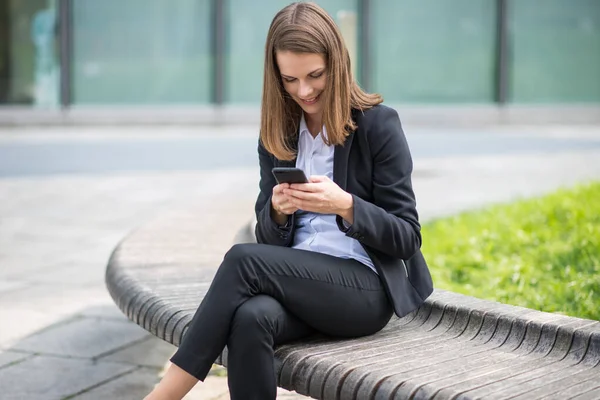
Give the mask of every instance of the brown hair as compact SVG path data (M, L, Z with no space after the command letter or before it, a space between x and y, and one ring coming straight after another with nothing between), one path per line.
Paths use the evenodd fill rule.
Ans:
M297 155L290 142L296 137L302 109L285 90L276 60L276 51L290 51L296 53L315 53L325 55L327 80L323 99L324 103L323 120L327 133L329 145L343 144L350 131L357 129L351 114L352 109L366 110L383 101L380 95L365 93L353 79L349 54L337 25L324 9L313 3L295 2L279 11L271 23L266 40L263 91L261 110L261 120L260 139L265 148L279 160L292 160Z

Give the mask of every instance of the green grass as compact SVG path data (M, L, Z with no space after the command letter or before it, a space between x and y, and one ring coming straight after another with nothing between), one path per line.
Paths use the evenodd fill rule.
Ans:
M540 310L599 320L600 316L600 181L568 189L564 189L540 198L530 199L433 221L423 226L423 252L431 269L435 287L477 297Z

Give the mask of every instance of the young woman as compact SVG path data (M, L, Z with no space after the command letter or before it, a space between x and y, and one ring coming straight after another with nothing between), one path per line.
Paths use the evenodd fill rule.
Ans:
M226 255L216 275L164 377L147 399L180 399L200 380L204 380L217 356L228 346L228 378L231 399L276 399L276 382L273 346L318 332L337 337L356 337L376 333L386 325L394 312L401 317L418 308L433 290L429 272L420 250L421 238L415 199L411 183L412 160L397 112L380 104L382 97L361 90L352 78L349 55L337 26L324 10L312 3L293 3L275 15L268 33L266 46L260 139L258 149L260 165L260 192L255 207L257 244L234 245ZM309 178L309 184L277 184L272 173L272 167L300 167Z

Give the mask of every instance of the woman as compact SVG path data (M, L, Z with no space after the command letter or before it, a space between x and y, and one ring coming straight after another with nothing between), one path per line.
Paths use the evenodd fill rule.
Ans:
M257 244L235 245L226 255L216 275L164 377L147 399L180 399L199 381L206 377L215 359L227 344L229 386L231 399L276 399L273 345L301 338L314 332L340 337L357 337L376 333L385 326L394 312L401 317L418 308L433 290L427 266L419 250L421 243L420 229L411 182L412 161L397 113L381 104L381 96L364 93L353 80L348 52L336 24L323 9L312 3L293 3L276 15L269 29L266 46L260 139L258 149L260 164L260 192L255 207ZM272 174L272 167L298 166L310 177L309 184L277 184Z

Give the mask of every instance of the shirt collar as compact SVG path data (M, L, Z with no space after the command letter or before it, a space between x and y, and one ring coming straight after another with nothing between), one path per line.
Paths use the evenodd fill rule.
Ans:
M301 137L304 135L308 135L312 137L309 130L305 119L304 112L302 112L301 117L299 128L299 137ZM320 135L323 139L327 139L327 134L325 126L323 125L321 129Z
M301 114L301 117L299 129L299 135L301 136L304 134L309 134L309 132L305 119L303 111Z

